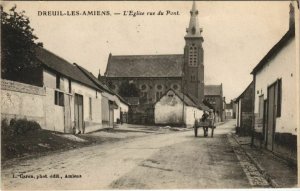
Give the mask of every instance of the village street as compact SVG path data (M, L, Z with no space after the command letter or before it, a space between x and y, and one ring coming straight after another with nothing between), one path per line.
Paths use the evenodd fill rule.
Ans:
M240 150L234 141L228 134L234 130L233 120L217 127L214 138L204 138L201 130L200 137L195 138L192 130L180 132L157 134L151 134L149 133L145 136L112 143L97 145L49 155L34 159L19 161L14 164L4 168L2 172L3 183L2 187L8 189L93 189L120 189L139 188L143 189L168 188L228 188L261 187L269 186L268 184L250 163ZM77 175L72 178L66 178L65 175ZM38 175L44 176L44 178L37 178ZM22 178L16 176L23 173Z

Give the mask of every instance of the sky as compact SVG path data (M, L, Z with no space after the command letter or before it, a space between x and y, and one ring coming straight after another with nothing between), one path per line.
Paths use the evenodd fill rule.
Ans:
M2 2L6 11L15 4L18 11L25 10L25 15L29 17L31 27L35 29L34 34L38 37L38 41L43 43L45 48L65 59L71 63L77 63L97 76L100 71L103 76L106 68L109 53L116 55L177 54L183 54L185 30L188 26L192 1L176 2L160 1L133 1L107 1L103 2L89 1L63 2L59 1L51 2L30 2ZM240 95L252 80L251 71L263 57L280 39L288 29L289 13L289 1L200 1L196 3L199 13L199 25L203 28L204 50L205 84L223 84L223 94L228 102ZM65 13L72 11L109 11L111 16L83 16L39 16L40 11L61 11ZM131 16L123 15L124 11L132 11L145 12L144 15ZM158 11L166 12L171 11L173 15L157 15ZM155 15L147 15L147 12L155 12ZM113 13L122 13L117 16Z

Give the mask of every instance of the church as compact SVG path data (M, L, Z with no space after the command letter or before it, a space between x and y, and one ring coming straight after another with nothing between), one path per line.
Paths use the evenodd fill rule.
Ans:
M153 113L153 105L170 89L180 92L192 99L198 106L203 105L204 98L212 109L216 109L208 103L211 101L215 101L216 94L211 100L210 95L205 95L204 74L204 53L202 45L204 41L202 34L202 28L200 28L198 18L198 11L194 0L190 14L190 19L188 27L186 30L184 51L183 54L140 55L109 55L106 71L101 78L113 91L119 93L121 86L125 83L133 84L139 91L138 99L124 97L133 107L134 113L141 113L139 118L144 117L144 119L132 120L137 123L152 123L154 118ZM210 86L209 89L216 87L218 90L214 92L221 92L218 96L222 99L219 104L223 104L223 99L222 90L218 91L221 86ZM220 116L222 116L222 108L221 111L217 111Z

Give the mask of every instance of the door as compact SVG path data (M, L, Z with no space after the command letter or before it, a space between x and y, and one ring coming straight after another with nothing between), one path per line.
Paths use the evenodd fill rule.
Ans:
M275 108L276 107L275 103L275 84L268 88L268 98L267 115L267 147L269 150L273 150L274 135L275 129L275 121L276 117Z
M75 100L74 110L75 114L74 112L75 120L75 126L78 131L82 133L84 133L83 114L83 96L78 94L75 94L75 97L74 102Z
M114 121L114 109L110 107L109 110L109 126L112 127L113 127Z
M64 128L65 126L64 131L66 133L72 133L71 117L70 101L71 96L66 94L64 96Z

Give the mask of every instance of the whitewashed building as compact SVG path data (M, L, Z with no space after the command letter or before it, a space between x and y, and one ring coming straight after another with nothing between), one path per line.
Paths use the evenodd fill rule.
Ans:
M114 113L122 108L126 112L128 109L126 103L113 93L105 86L101 86L93 81L78 67L47 50L41 47L37 47L35 52L37 60L41 67L33 71L40 87L12 81L2 80L1 85L1 117L9 119L14 118L25 118L37 121L41 125L43 129L68 133L82 133L94 131L106 127L113 127L115 117ZM14 108L18 105L18 109Z
M297 122L299 115L299 110L297 110L296 100L299 98L298 85L299 87L299 78L297 70L294 16L294 8L292 4L290 6L290 23L289 30L284 35L265 56L252 71L255 89L254 94L254 113L255 121L254 128L255 132L254 143L283 156L296 160L297 154L297 128L299 128Z
M102 119L103 125L107 124L106 125L111 127L115 125L113 124L127 122L129 108L129 104L120 96L116 93L115 93L108 87L104 84L99 81L95 76L84 68L76 64L75 64L95 85L102 90L102 110L105 111L109 111L107 112L103 112L102 115Z
M154 110L155 124L162 125L170 125L179 126L184 125L190 127L188 126L193 126L194 124L195 119L198 119L202 117L203 113L203 109L208 110L208 108L204 106L201 109L190 97L190 96L185 95L180 92L177 92L172 89L169 89L154 105Z

